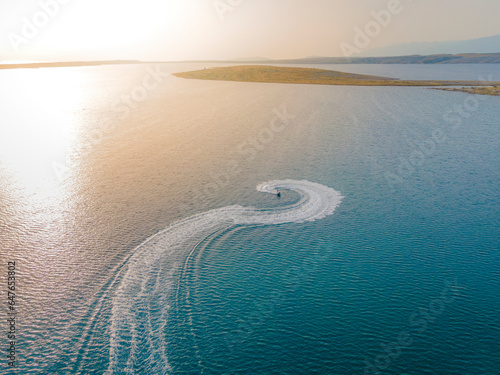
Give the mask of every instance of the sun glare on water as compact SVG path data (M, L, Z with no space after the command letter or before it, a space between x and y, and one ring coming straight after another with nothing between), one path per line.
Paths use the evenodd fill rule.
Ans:
M78 124L78 112L82 106L82 92L81 88L84 77L83 73L77 69L67 68L59 69L24 69L0 71L0 80L4 89L1 93L0 100L2 104L3 117L10 120L6 123L0 124L0 162L12 178L19 189L26 190L35 194L44 196L52 194L55 190L59 182L52 168L53 162L63 160L66 152L75 135L75 130Z

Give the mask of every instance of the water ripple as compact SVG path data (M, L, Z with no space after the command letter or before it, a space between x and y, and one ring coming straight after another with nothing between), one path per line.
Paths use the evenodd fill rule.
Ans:
M165 336L165 327L168 322L169 298L174 291L175 277L199 243L209 236L223 229L236 225L270 225L311 221L321 219L333 213L343 198L340 193L329 187L308 181L284 180L276 180L258 184L257 190L264 193L274 194L277 188L284 191L292 190L300 194L300 199L292 205L270 209L247 208L235 205L212 210L192 216L173 224L150 238L138 247L126 262L123 275L113 300L110 342L110 354L107 374L120 373L132 373L146 365L149 373L168 373L172 370L165 355L168 340Z

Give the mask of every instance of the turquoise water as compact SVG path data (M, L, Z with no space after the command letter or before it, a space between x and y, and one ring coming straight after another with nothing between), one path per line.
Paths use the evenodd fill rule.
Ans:
M351 87L190 81L163 75L152 90L139 89L150 72L142 66L23 71L28 78L20 85L19 72L0 72L4 87L0 157L1 261L17 260L19 297L17 373L120 374L457 374L500 374L499 275L499 108L498 99L418 88ZM161 72L190 70L192 65L163 65ZM364 66L359 73L378 74L379 67ZM469 65L465 79L484 73ZM428 67L427 76L437 75L442 67ZM494 79L499 80L499 65L492 65ZM63 167L63 175L55 173L54 162ZM281 188L282 198L274 196L274 186ZM43 84L53 82L49 92Z

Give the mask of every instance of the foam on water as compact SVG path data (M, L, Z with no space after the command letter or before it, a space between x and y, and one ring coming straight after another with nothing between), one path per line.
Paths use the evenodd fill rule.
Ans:
M332 214L343 198L340 193L329 187L308 181L276 180L258 184L257 191L274 194L276 189L296 191L301 196L297 203L284 207L269 209L247 208L235 205L212 210L195 215L175 223L151 237L137 247L125 264L123 276L112 301L112 312L109 365L107 374L120 373L135 373L135 369L147 366L149 373L170 373L171 369L165 354L168 340L165 336L165 327L168 323L169 298L175 291L175 273L183 264L190 253L203 239L219 230L236 225L270 225L318 220Z

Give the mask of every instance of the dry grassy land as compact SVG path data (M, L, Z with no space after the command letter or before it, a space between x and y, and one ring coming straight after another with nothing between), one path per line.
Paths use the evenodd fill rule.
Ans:
M308 68L284 67L257 65L247 65L243 66L221 67L173 74L181 78L194 79L228 81L275 83L312 84L333 85L379 86L421 86L425 87L440 86L491 86L493 82L469 81L443 81L435 80L431 81L401 80L392 78L346 73L336 71Z

